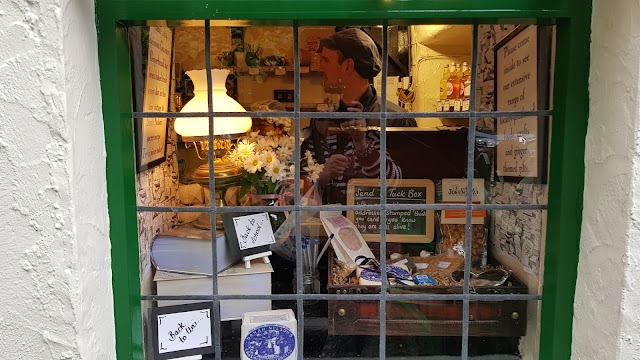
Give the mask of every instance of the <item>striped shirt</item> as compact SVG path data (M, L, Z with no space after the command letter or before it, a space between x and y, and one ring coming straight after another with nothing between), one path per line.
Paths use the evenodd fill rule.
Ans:
M312 155L314 160L320 163L325 163L333 154L341 154L347 157L350 161L350 165L342 176L335 179L319 190L325 204L336 203L346 204L346 196L347 184L350 179L357 178L373 178L378 179L380 176L380 141L378 132L370 130L367 134L367 141L372 143L377 154L370 154L364 161L356 156L356 150L351 138L348 134L330 134L324 139L314 142L312 137L306 138L303 142L301 148L301 153L303 156L308 149ZM386 155L386 179L402 179L402 172L399 166L391 158L387 150ZM316 149L316 144L319 144L320 149ZM303 165L306 160L302 159Z

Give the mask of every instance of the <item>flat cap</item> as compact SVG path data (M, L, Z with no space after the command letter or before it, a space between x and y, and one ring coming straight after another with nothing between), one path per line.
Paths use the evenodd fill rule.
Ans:
M325 47L332 50L338 50L343 54L346 59L352 59L354 62L354 68L359 75L366 79L371 79L378 75L381 70L382 64L381 58L375 43L364 31L356 28L350 28L335 33L328 37L320 40L320 50Z

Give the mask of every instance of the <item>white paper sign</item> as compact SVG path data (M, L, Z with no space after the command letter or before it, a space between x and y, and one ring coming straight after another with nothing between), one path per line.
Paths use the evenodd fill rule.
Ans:
M538 109L538 87L537 30L536 26L529 26L496 51L496 111L534 111ZM497 131L498 141L496 149L497 158L496 171L499 176L528 177L538 177L538 162L537 143L538 125L538 117L500 117L497 123Z
M248 215L233 218L234 225L236 232L240 250L244 250L258 247L275 243L275 240L268 213L261 213L259 214Z
M158 315L157 319L158 331L158 348L160 354L185 350L194 349L212 346L212 341L211 314L209 308L191 311Z

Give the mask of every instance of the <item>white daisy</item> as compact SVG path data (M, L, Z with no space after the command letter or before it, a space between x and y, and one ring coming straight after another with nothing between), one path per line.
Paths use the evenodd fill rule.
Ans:
M263 163L267 167L271 165L276 162L280 162L276 154L272 151L265 151L260 154L260 159Z
M286 175L286 170L285 170L280 162L276 160L275 162L274 162L270 165L266 167L266 175L271 178L271 181L275 183L283 179Z
M245 139L237 143L237 154L242 157L246 157L254 153L255 145L255 143L251 143Z
M262 170L263 166L263 162L260 159L260 158L253 154L250 154L245 160L244 169L248 172L252 174Z

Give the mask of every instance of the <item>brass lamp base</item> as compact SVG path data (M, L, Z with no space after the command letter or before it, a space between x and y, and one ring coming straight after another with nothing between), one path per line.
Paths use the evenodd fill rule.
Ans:
M214 162L215 176L215 194L216 208L227 206L224 199L227 189L231 186L235 185L239 177L241 172L239 168L217 157ZM203 164L194 171L193 179L197 183L204 187L205 191L209 191L209 183L210 173L208 164ZM201 213L193 224L196 228L208 230L211 229L210 213ZM223 223L220 213L216 213L216 229L223 230Z

